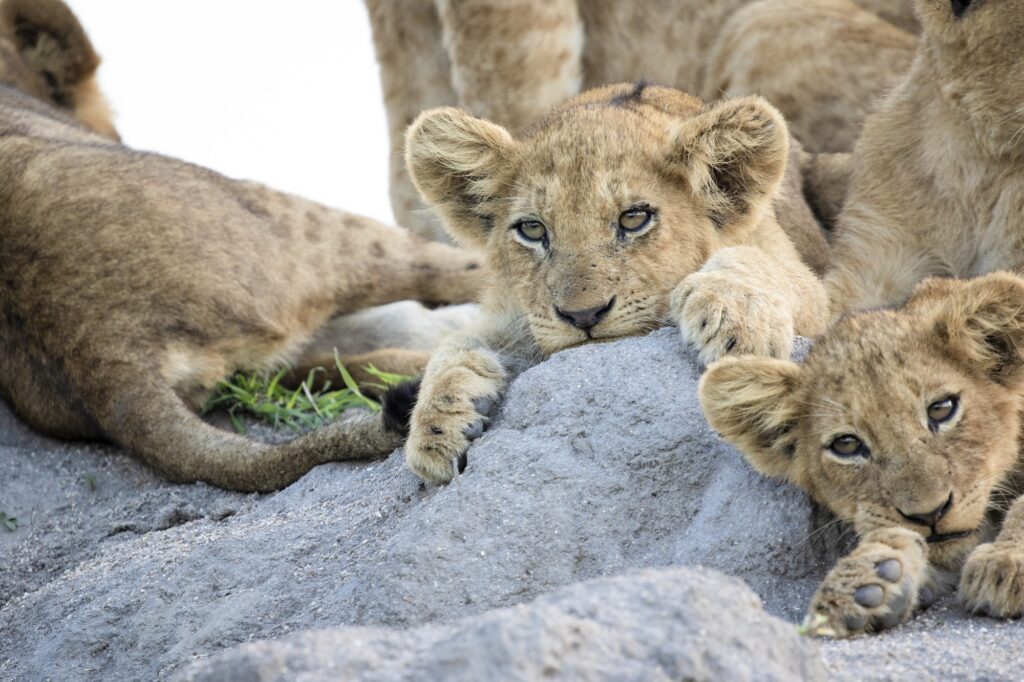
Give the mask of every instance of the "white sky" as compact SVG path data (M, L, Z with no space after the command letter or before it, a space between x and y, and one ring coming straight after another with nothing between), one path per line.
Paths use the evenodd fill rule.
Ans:
M66 0L83 24L103 60L99 81L115 109L119 131L129 146L161 152L209 167L230 176L252 179L332 205L389 222L393 220L387 193L389 145L378 72L363 0L133 0Z

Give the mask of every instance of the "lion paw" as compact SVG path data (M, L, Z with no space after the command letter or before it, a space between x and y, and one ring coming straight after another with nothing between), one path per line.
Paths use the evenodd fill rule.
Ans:
M499 364L488 368L482 373L478 369L462 366L447 369L434 377L426 377L412 416L409 435L405 448L407 464L415 474L426 481L434 483L447 483L464 470L467 463L467 452L472 442L482 435L498 402L498 395L503 387L503 372Z
M936 589L928 581L928 572L923 543L919 541L893 548L889 543L873 542L862 545L838 562L825 579L815 595L808 613L806 624L809 634L841 638L889 629L907 621L913 615L923 592L925 601L932 601L928 594Z
M784 303L735 280L727 271L717 272L697 272L685 278L672 294L671 309L684 340L697 348L701 362L707 365L729 354L736 355L749 354L768 357L788 358L792 350L795 335L793 315Z
M978 545L969 556L962 570L959 588L960 599L968 610L1002 618L1012 618L1024 615L1024 548L1012 542L996 542Z

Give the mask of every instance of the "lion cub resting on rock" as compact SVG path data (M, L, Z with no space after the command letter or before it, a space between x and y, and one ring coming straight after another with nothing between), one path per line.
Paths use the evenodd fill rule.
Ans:
M428 481L450 481L471 440L482 432L486 414L504 388L507 374L563 348L644 333L672 321L707 363L734 352L788 358L795 334L815 335L821 331L828 311L823 286L815 273L827 264L827 245L801 194L797 154L780 113L758 97L707 104L676 90L641 85L610 86L575 97L521 137L455 108L426 111L408 131L408 166L414 182L457 240L485 250L494 281L485 296L486 323L443 342L428 364L411 421L405 456L413 471Z
M335 314L409 298L439 302L471 300L482 279L476 260L463 252L413 237L409 233L168 158L134 151L80 125L79 120L114 137L92 80L98 61L73 14L58 0L5 0L0 7L0 270L0 392L24 421L45 434L68 439L109 440L127 448L168 477L240 490L268 490L285 486L319 463L385 453L400 444L400 437L386 430L377 415L328 426L276 447L224 432L200 420L194 412L217 382L238 369L266 369L295 359L317 330Z
M854 527L860 538L860 545L833 568L813 598L808 619L815 632L841 637L890 628L909 619L917 607L933 601L941 585L960 572L959 596L968 609L1001 617L1024 616L1024 471L1020 436L1024 386L1024 280L1002 272L971 281L932 279L920 285L902 310L873 311L844 317L814 345L804 364L757 358L729 358L712 366L701 380L700 399L710 424L743 451L752 465L762 473L793 482ZM1003 513L1002 528L995 534L994 523Z

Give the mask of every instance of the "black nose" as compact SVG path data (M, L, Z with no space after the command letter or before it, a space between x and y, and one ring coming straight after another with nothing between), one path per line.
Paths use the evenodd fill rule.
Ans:
M607 314L612 308L615 302L614 295L606 304L576 311L564 311L556 306L555 311L560 318L577 328L584 330L588 330L596 326Z
M907 519L934 529L939 520L947 513L953 504L953 494L951 492L946 501L939 507L925 514L909 514L899 510L901 514Z

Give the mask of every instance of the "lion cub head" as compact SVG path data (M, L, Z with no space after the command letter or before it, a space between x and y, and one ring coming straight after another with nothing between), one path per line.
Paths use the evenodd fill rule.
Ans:
M407 133L407 161L412 179L426 201L440 213L453 236L461 243L486 250L495 279L496 299L526 318L542 352L549 353L593 339L605 340L643 333L663 324L669 290L698 269L719 246L741 242L768 209L785 171L789 141L782 116L761 98L745 98L708 105L676 90L641 85L614 85L575 97L518 138L501 127L451 107L424 112Z
M979 540L990 506L999 502L1018 460L1019 413L1024 393L1024 281L1001 272L972 281L930 280L920 285L903 309L866 312L843 318L815 344L804 364L752 358L726 359L712 366L701 381L700 398L709 423L742 451L758 472L792 481L862 533L881 527L902 526L921 533L928 540L930 559L938 565L954 567Z

